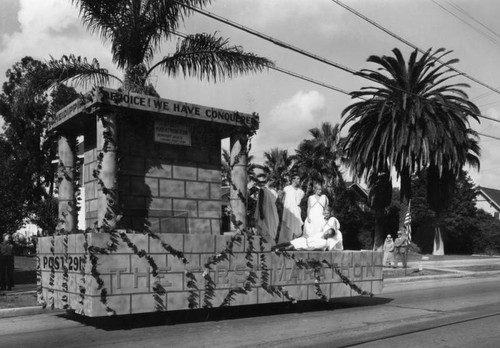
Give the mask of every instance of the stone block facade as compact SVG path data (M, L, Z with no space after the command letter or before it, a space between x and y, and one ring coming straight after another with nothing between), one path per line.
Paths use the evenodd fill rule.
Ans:
M58 308L71 309L82 315L94 317L112 314L120 315L160 311L184 310L189 309L190 299L194 297L198 306L202 306L206 292L204 272L213 280L213 299L209 300L213 307L220 306L231 290L245 285L252 270L256 276L247 294L236 294L229 305L233 306L288 301L292 298L296 300L307 300L318 299L315 274L313 269L302 266L301 260L325 261L334 268L322 267L319 271L319 287L326 298L354 296L359 294L346 284L335 269L364 291L380 294L383 286L382 265L382 252L361 251L309 252L290 252L294 259L270 251L270 245L263 242L261 251L259 237L254 237L250 240L243 238L241 242L234 244L232 255L206 269L205 264L212 258L225 249L232 237L219 235L198 235L171 233L152 235L127 233L119 230L116 235L118 242L112 243L111 235L102 233L77 234L41 238L38 244L40 301ZM173 253L167 251L166 246L183 252L187 263ZM90 251L106 248L113 244L115 250L105 254ZM271 287L287 291L288 298L271 291ZM159 272L153 276L153 269ZM93 262L91 255L97 257Z
M118 227L138 231L150 230L155 233L220 234L221 203L220 186L221 181L220 170L220 157L221 149L220 136L216 127L191 120L177 121L180 125L188 127L191 137L191 146L166 144L154 141L154 124L160 117L145 118L129 112L120 120L118 152L120 160L117 183L118 181L120 206L124 217ZM85 196L86 228L93 227L98 218L98 206L97 201L99 186L92 172L97 168L98 156L102 149L102 145L97 144L95 129L89 129L84 138L85 149L83 177Z

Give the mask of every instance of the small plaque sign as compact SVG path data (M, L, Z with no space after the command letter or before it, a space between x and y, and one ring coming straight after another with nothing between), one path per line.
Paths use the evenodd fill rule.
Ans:
M182 125L175 123L163 121L155 121L154 126L154 141L164 143L175 145L191 146L191 134L189 129L186 125Z

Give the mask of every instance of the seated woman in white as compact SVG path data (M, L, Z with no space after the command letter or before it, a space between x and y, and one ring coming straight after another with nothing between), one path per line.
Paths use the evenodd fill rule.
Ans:
M343 250L342 235L339 229L340 225L337 219L331 216L331 210L328 206L324 212L324 223L320 232L320 233L308 238L302 237L297 238L287 243L282 243L277 245L272 248L274 250L305 250L309 251L316 250Z

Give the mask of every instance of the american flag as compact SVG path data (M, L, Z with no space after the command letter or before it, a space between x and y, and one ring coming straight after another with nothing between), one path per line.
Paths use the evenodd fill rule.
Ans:
M411 208L410 210L411 205L411 201L409 201L408 204L407 210L406 210L404 218L404 222L403 224L406 229L407 233L408 243L411 243Z

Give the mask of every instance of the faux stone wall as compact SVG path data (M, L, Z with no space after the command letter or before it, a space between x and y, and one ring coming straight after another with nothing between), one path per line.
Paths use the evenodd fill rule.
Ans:
M175 234L159 234L163 242L184 253L189 263L185 264L165 250L158 241L150 236L141 234L123 234L124 238L137 247L136 251L123 241L118 244L117 250L108 255L97 255L96 268L93 276L89 254L84 248L85 240L88 246L107 247L110 238L108 234L93 233L86 236L82 234L40 238L38 245L38 255L40 262L40 285L42 289L39 299L58 308L72 308L78 313L88 316L103 316L109 314L102 300L103 288L108 309L115 314L127 314L188 309L189 286L186 271L191 271L196 279L198 301L201 307L205 293L204 265L210 257L223 250L230 236ZM269 271L269 285L281 285L296 300L318 299L315 290L315 278L312 270L298 267L295 261L269 251L270 245L265 244L262 252L254 250L251 261L245 258L249 242L245 240L239 245L234 245L233 255L213 267L209 273L215 284L215 297L211 302L214 307L219 307L231 288L242 286L250 271L247 262L251 262L258 278L247 295L237 295L231 305L244 305L288 301L278 296L273 296L262 288L262 258ZM381 293L383 285L382 272L382 252L362 251L339 251L335 252L292 252L296 259L308 259L325 260L337 267L342 273L363 290L377 294ZM342 281L332 268L322 268L320 287L327 298L354 296L359 295ZM158 268L159 274L155 278L151 273L151 265L144 256L139 258L138 254L151 256ZM253 246L259 250L259 239L254 237ZM159 284L165 292L157 292ZM99 290L99 280L103 286Z
M120 161L118 179L121 207L124 216L119 227L139 231L148 229L156 233L216 234L220 234L221 197L220 190L221 177L220 168L221 140L217 128L210 124L191 121L187 123L191 133L191 146L171 145L154 141L154 118L128 114L120 119L119 140L119 151ZM86 197L86 225L91 228L97 219L97 197L98 185L92 174L97 164L97 154L102 149L96 149L95 135L90 132L85 137L85 153L84 178ZM155 119L173 121L163 116Z

